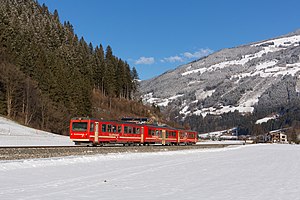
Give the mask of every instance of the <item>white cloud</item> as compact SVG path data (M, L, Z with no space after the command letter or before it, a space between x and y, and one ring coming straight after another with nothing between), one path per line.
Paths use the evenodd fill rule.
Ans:
M189 59L198 59L202 57L206 56L214 52L213 51L213 50L206 48L208 49L200 49L199 51L193 52L195 53L187 52L183 53L183 56Z
M173 62L171 63L176 62L182 62L185 60L181 57L176 55L177 56L172 56L165 58L160 61L165 62Z
M202 57L206 56L214 52L212 50L208 48L206 49L201 49L195 52L189 52L181 53L180 56L176 55L177 56L172 56L164 58L160 60L163 63L168 62L172 63L177 62L187 62L192 59L198 59Z
M152 57L140 57L139 59L135 61L135 64L153 64L155 61L156 60Z

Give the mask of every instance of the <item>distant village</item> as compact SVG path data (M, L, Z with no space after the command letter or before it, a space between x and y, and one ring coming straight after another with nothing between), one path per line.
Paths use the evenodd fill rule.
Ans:
M244 135L240 135L239 136L237 127L234 127L234 128L226 130L219 131L201 134L198 135L199 139L199 140L203 141L210 140L216 141L227 140L240 140L245 141L246 144L259 143L280 143L285 144L289 143L287 133L286 135L287 128L285 129L274 130L264 134L256 136Z

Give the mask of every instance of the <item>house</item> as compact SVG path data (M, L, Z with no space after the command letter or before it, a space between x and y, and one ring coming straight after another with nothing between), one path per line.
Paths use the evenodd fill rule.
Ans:
M270 133L265 134L265 142L276 143L288 143L287 136L288 135L284 134L284 131L280 129L281 130L276 130L268 132Z

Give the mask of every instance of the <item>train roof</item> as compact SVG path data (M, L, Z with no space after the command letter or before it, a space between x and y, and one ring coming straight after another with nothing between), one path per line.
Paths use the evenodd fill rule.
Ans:
M165 124L161 124L147 123L148 118L129 118L131 117L122 118L122 120L121 121L117 120L106 120L94 118L84 117L75 117L71 119L74 120L93 120L100 121L106 123L114 123L125 124L129 124L134 125L141 126L145 125L152 128L166 128L172 130L177 130L193 132L197 132L197 131L182 129L184 128L176 128L169 126Z
M73 120L100 120L96 118L84 117L74 117L70 119Z

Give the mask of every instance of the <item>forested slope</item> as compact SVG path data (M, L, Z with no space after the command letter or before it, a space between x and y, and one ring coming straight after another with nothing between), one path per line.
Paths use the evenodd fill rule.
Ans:
M24 124L62 134L67 134L68 122L71 117L78 116L103 117L117 117L122 114L133 115L150 115L147 107L143 107L140 103L132 101L137 89L137 80L138 76L135 68L131 69L125 61L115 56L110 45L105 48L100 44L94 47L91 43L89 44L82 38L77 37L70 22L60 23L58 12L50 13L46 5L39 5L37 1L31 0L1 0L0 7L0 114L18 120Z

